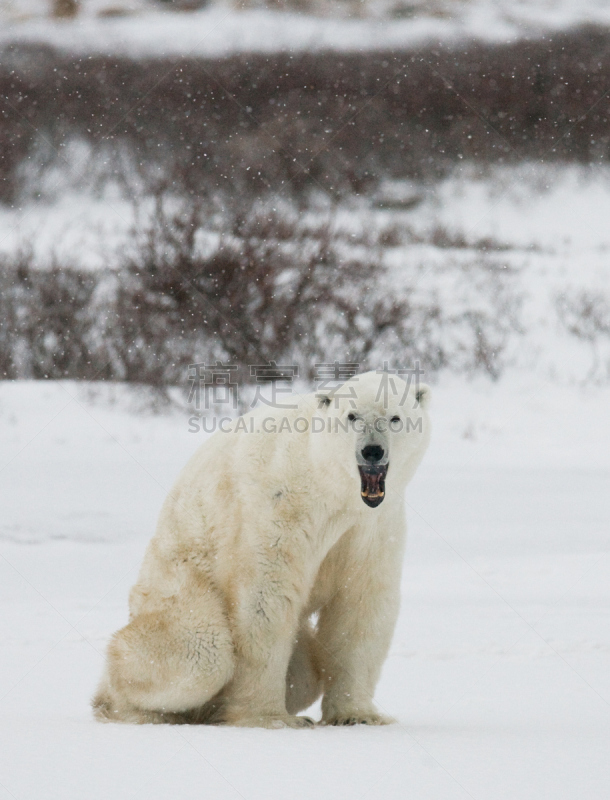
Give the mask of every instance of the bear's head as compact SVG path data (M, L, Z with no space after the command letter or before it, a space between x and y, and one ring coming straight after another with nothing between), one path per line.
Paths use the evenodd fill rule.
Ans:
M382 503L386 494L386 476L390 473L397 490L409 480L423 456L430 437L430 424L427 410L430 399L430 388L412 376L406 381L397 375L387 372L369 372L355 376L331 392L317 396L319 404L318 414L326 416L325 433L329 434L325 441L334 440L332 449L343 453L342 465L353 476L359 476L361 498L368 507L375 508Z

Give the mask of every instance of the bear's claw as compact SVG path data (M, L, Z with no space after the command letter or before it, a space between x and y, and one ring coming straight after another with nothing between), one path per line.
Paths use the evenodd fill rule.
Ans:
M373 711L372 713L362 714L355 713L351 714L337 714L328 719L324 720L323 724L327 726L352 726L361 724L368 725L381 725L394 724L396 720L388 716L383 715Z

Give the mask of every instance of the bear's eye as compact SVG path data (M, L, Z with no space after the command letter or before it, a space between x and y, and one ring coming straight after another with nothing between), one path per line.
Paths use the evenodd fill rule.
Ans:
M355 421L356 417L355 414L354 414L350 412L347 416L348 421L352 422Z

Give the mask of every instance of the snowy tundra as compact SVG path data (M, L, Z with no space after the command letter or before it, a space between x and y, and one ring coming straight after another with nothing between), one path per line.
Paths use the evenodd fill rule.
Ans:
M404 489L422 459L429 440L429 387L412 385L388 373L369 373L352 378L328 396L305 395L289 409L259 409L231 423L204 443L184 469L164 505L137 582L130 594L130 621L110 641L105 672L93 703L98 719L128 722L213 722L244 726L305 727L314 723L307 717L297 715L322 695L323 724L382 724L393 721L378 712L371 699L389 648L399 608L401 571L405 534Z

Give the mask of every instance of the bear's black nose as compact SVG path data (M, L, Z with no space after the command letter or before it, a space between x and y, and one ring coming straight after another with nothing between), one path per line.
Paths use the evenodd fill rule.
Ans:
M364 459L369 463L374 464L378 463L382 459L384 455L384 451L382 447L377 445L368 445L363 448L361 452Z

